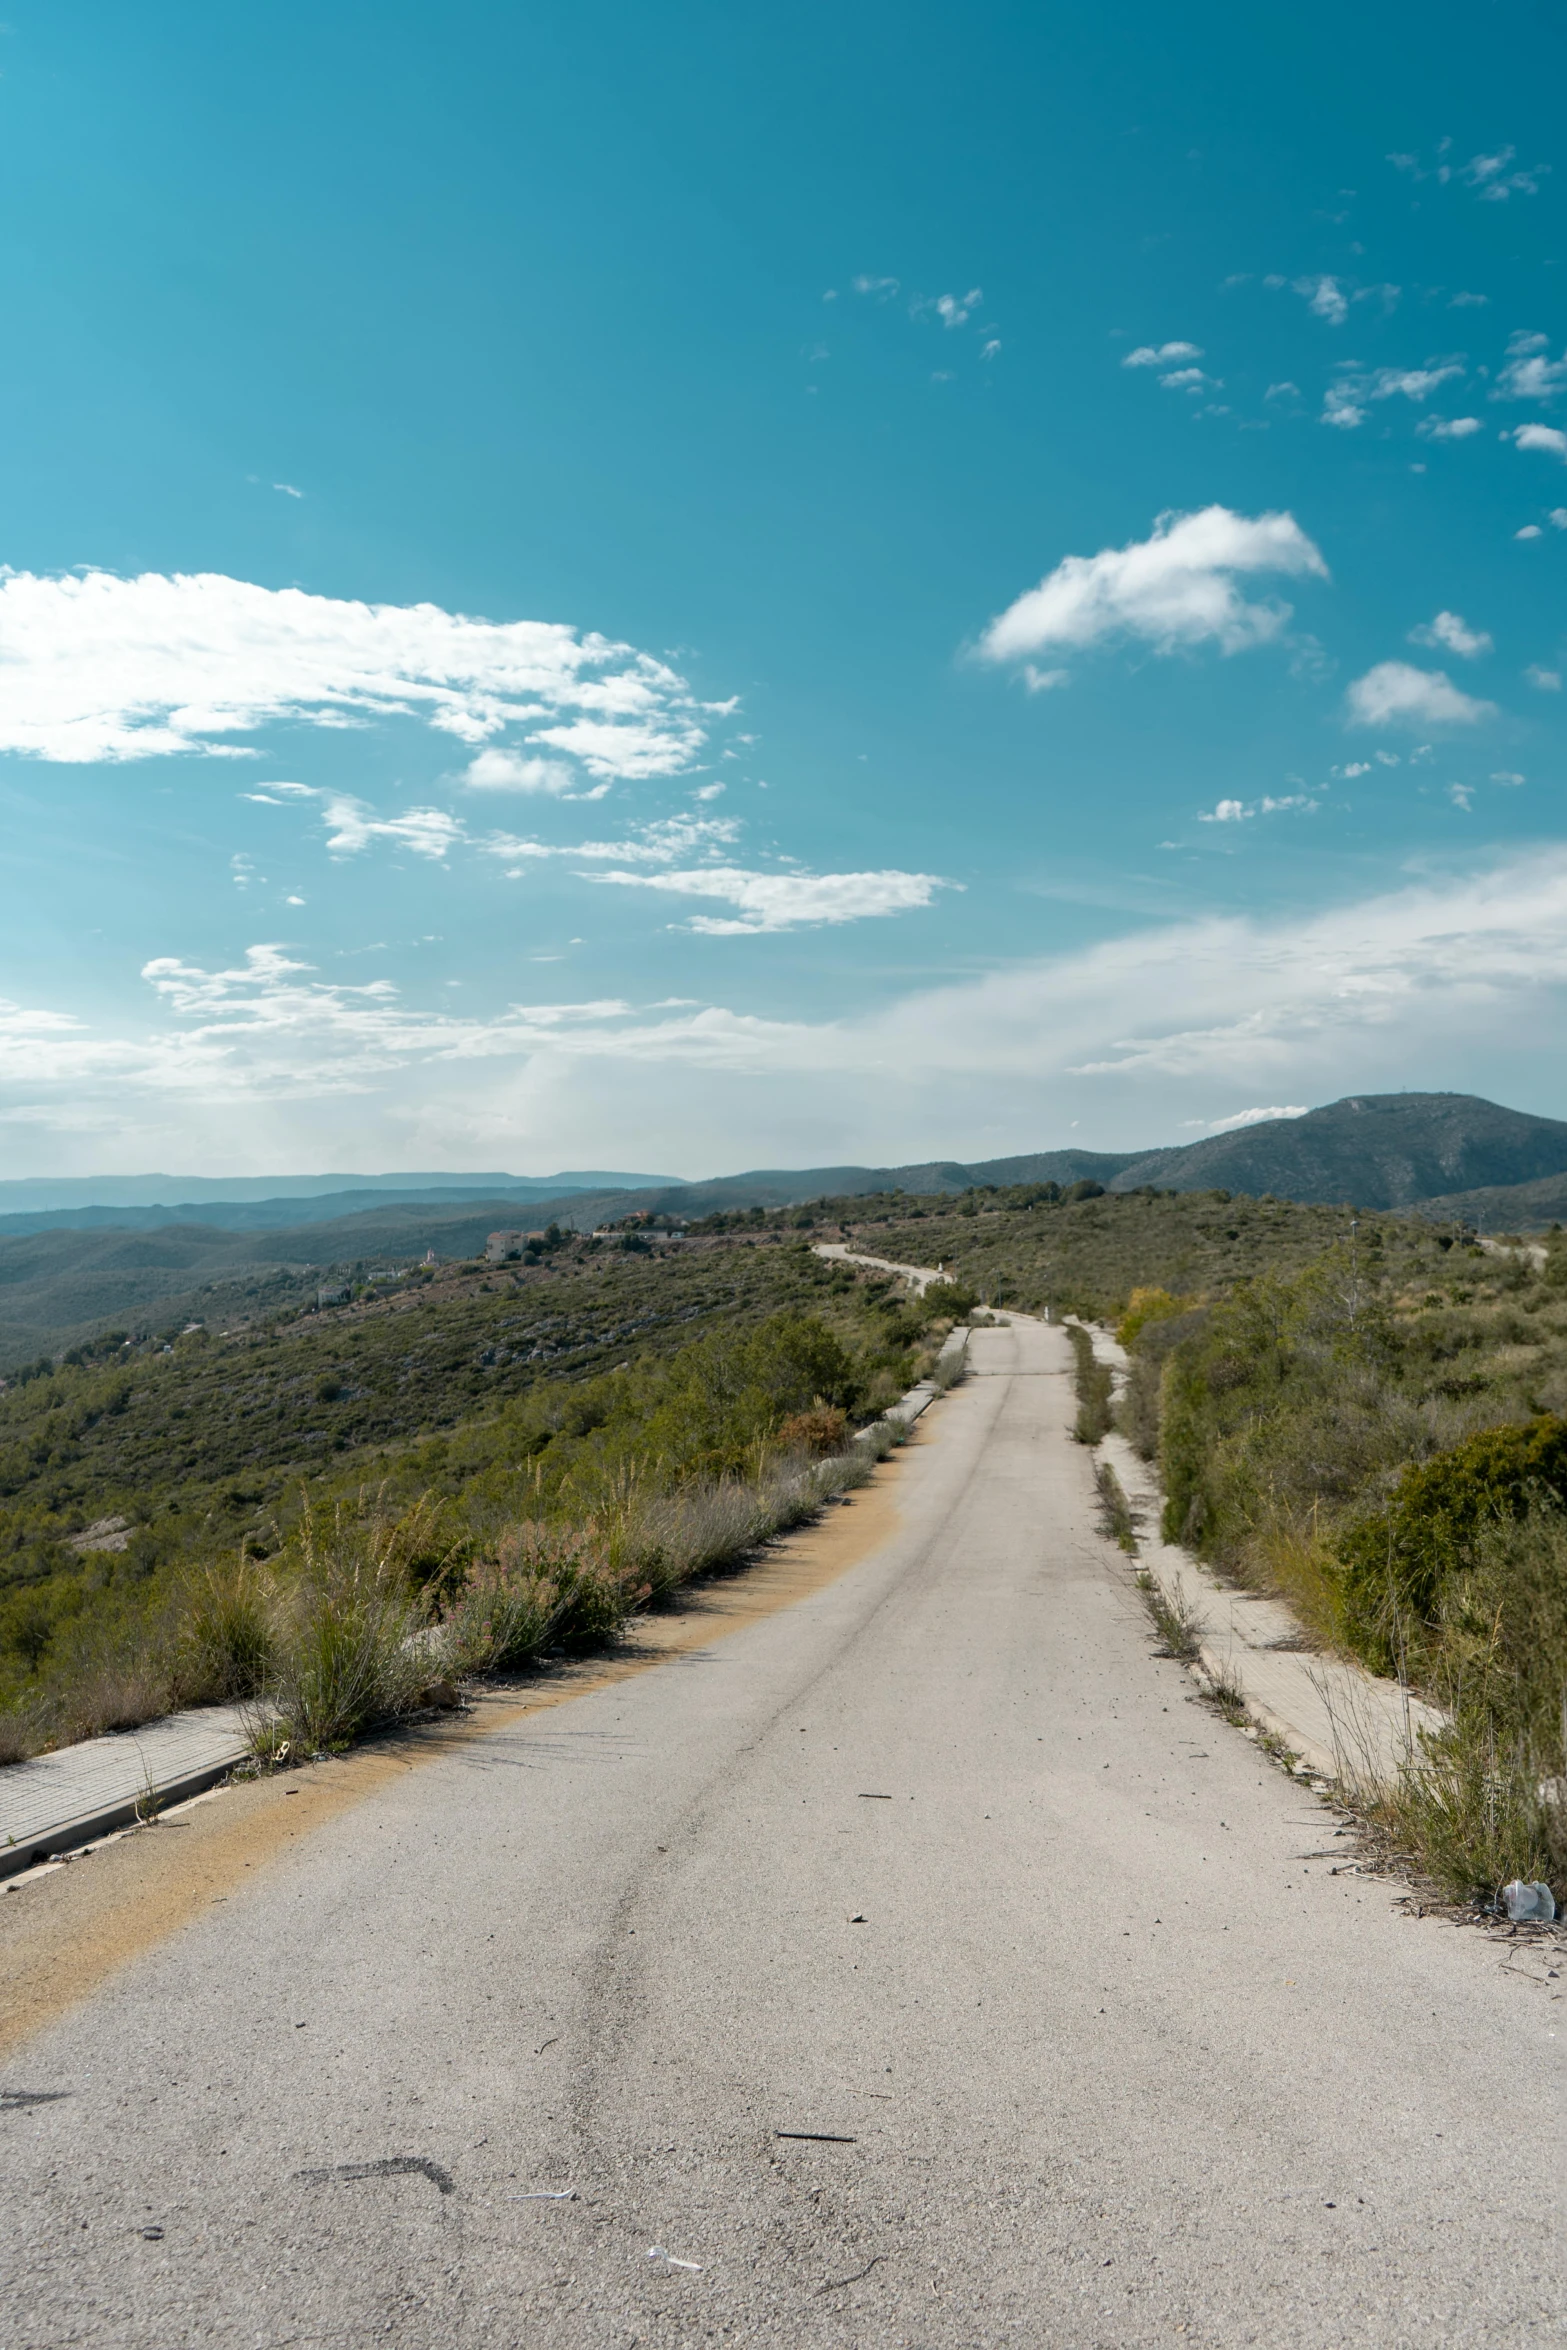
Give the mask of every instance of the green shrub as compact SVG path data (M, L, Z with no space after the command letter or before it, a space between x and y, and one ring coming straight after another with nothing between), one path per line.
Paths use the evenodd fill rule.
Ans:
M1390 1670L1402 1631L1415 1634L1436 1624L1446 1588L1474 1570L1479 1538L1498 1521L1522 1519L1542 1496L1567 1499L1567 1418L1545 1413L1524 1424L1490 1428L1425 1462L1405 1469L1388 1503L1347 1527L1338 1540L1344 1630L1354 1647L1380 1670Z
M1143 1330L1150 1324L1180 1316L1189 1310L1192 1300L1174 1297L1163 1287L1134 1287L1116 1327L1116 1337L1123 1348L1132 1348Z
M1076 1322L1066 1325L1075 1360L1075 1384L1078 1406L1073 1432L1076 1442L1091 1446L1101 1442L1111 1425L1112 1374L1110 1368L1096 1357L1089 1332Z
M978 1303L978 1292L971 1285L955 1280L943 1280L930 1283L925 1288L920 1304L927 1321L945 1320L955 1324L964 1321Z
M229 1568L212 1567L192 1577L181 1596L177 1675L183 1700L200 1704L258 1696L266 1686L276 1646L265 1578L244 1553Z
M306 1500L286 1557L272 1577L272 1653L264 1693L296 1748L311 1752L340 1751L372 1724L411 1710L429 1677L429 1659L417 1640L427 1621L426 1604L410 1575L409 1558L428 1548L433 1509L423 1501L401 1517L388 1516L363 1498L359 1507L341 1501L329 1511Z

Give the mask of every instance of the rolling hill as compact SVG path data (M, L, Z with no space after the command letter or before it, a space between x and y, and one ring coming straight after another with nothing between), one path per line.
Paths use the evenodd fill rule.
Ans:
M1484 1187L1513 1186L1567 1173L1567 1123L1505 1108L1471 1095L1409 1093L1350 1097L1291 1119L1271 1120L1183 1147L1152 1152L1123 1167L1106 1188L1125 1191L1149 1184L1181 1190L1225 1188L1257 1197L1266 1192L1303 1202L1350 1202L1368 1208L1399 1208Z
M103 1198L0 1217L0 1366L72 1346L113 1323L163 1328L190 1320L230 1319L311 1302L322 1277L409 1264L431 1249L442 1261L480 1255L490 1230L556 1223L581 1232L639 1210L696 1218L721 1210L786 1207L820 1199L902 1191L912 1196L951 1197L978 1187L1092 1179L1112 1192L1209 1190L1482 1220L1490 1230L1535 1229L1567 1216L1567 1123L1520 1112L1469 1095L1415 1093L1349 1097L1294 1118L1270 1120L1191 1144L1141 1152L1048 1151L973 1162L939 1159L893 1167L834 1166L792 1170L764 1169L698 1182L658 1183L627 1176L595 1186L587 1175L561 1177L558 1192L508 1177L486 1190L478 1177L298 1178L272 1196L212 1195L171 1207ZM162 1177L102 1180L99 1191L159 1182ZM338 1190L311 1194L305 1185L330 1181Z

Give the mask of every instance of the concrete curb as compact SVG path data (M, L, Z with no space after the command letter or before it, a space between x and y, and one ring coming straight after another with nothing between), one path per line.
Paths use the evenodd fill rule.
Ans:
M919 1382L867 1427L856 1432L851 1441L860 1442L870 1438L878 1427L889 1421L896 1420L910 1426L931 1404L949 1391L953 1380L941 1383L927 1379ZM969 1343L970 1331L960 1326L950 1333L938 1355L938 1365L952 1356L961 1356Z
M1138 1565L1158 1586L1168 1603L1198 1622L1197 1662L1210 1684L1235 1690L1251 1718L1311 1774L1354 1795L1389 1786L1417 1751L1419 1734L1441 1728L1445 1717L1398 1685L1373 1675L1358 1663L1314 1649L1299 1621L1283 1601L1231 1587L1183 1548L1165 1542L1159 1529L1164 1498L1156 1472L1119 1433L1111 1432L1097 1449L1097 1457L1114 1472L1132 1514ZM1126 1354L1108 1335L1085 1323L1100 1358L1120 1370Z
M159 1810L208 1789L248 1757L251 1748L239 1708L223 1706L194 1709L147 1724L144 1729L87 1740L8 1767L0 1776L0 1881L17 1875L37 1861L76 1848L139 1819L149 1803Z

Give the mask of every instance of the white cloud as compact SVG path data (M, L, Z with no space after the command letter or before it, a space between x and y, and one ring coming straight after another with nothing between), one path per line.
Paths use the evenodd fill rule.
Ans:
M337 856L356 854L376 840L385 840L432 861L443 861L452 848L468 838L462 821L439 809L415 809L392 819L377 819L364 802L345 794L326 794L325 819L328 830L327 848Z
M1283 920L1224 916L1128 930L1093 947L1005 968L813 1023L706 1005L508 1004L480 1016L421 1009L380 978L356 989L329 984L277 946L254 949L237 969L209 971L172 956L147 966L157 1017L129 1004L115 1027L100 1027L49 1006L0 1005L0 1111L14 1140L12 1172L101 1166L105 1134L131 1162L199 1164L214 1172L342 1164L351 1145L390 1165L536 1164L540 1135L568 1163L614 1163L613 1142L639 1134L652 1162L697 1175L755 1164L909 1160L983 1134L1002 1152L1064 1140L1073 1119L1106 1148L1164 1140L1203 1098L1289 1106L1416 1084L1509 1095L1549 1053L1567 1012L1567 847L1545 842L1495 863Z
M1343 324L1348 314L1348 301L1336 278L1326 275L1295 279L1294 290L1306 298L1312 314L1335 326Z
M1140 346L1124 357L1121 363L1124 368L1159 368L1179 365L1199 359L1204 355L1202 348L1186 341L1171 341L1158 346Z
M1488 633L1471 629L1459 614L1444 610L1438 612L1431 622L1417 626L1409 632L1409 641L1423 646L1444 649L1464 659L1471 659L1493 650L1493 640Z
M1542 451L1567 462L1567 431L1537 423L1529 423L1516 428L1511 436L1516 446L1522 451Z
M989 625L979 642L980 657L1000 664L1130 636L1165 654L1210 641L1228 655L1278 637L1291 615L1287 604L1247 602L1236 586L1236 575L1271 573L1328 577L1318 550L1288 512L1248 517L1216 505L1194 514L1161 514L1149 539L1088 557L1070 556Z
M915 302L916 314L933 310L946 329L953 329L964 325L983 299L982 290L976 286L963 296L942 295L929 302Z
M1548 519L1554 528L1560 530L1567 531L1567 508L1560 507L1549 510Z
M479 852L517 866L552 859L656 865L673 863L677 858L700 853L714 858L738 840L743 827L737 818L678 816L641 825L631 834L618 840L593 840L551 845L497 831L472 843Z
M1363 422L1367 404L1401 396L1420 404L1444 382L1463 375L1464 370L1457 360L1431 361L1421 368L1363 370L1347 367L1326 392L1322 422L1349 430Z
M759 872L734 867L716 866L646 875L615 870L590 877L606 884L650 888L681 895L714 898L737 908L735 917L694 916L686 927L707 935L745 935L786 930L805 925L835 924L927 907L942 884L939 877L893 870L830 874Z
M1558 693L1562 688L1562 675L1560 671L1536 664L1528 667L1525 672L1528 681L1538 690Z
M1219 388L1217 379L1209 377L1201 368L1193 366L1179 369L1159 377L1161 387L1180 390L1195 394L1207 388Z
M1458 308L1489 306L1490 297L1483 294L1466 291L1459 291L1452 296L1448 306Z
M1521 330L1509 338L1507 363L1499 373L1492 398L1551 400L1567 383L1567 356L1554 361L1547 357L1548 338L1543 334Z
M1268 1107L1255 1107L1207 1123L1206 1131L1216 1134L1237 1131L1265 1122L1297 1118L1308 1114L1308 1105L1277 1105Z
M1516 541L1530 541L1539 539L1544 535L1539 525L1529 524L1516 531L1513 535Z
M893 297L899 292L899 282L896 278L859 275L852 281L854 291L885 300Z
M1280 797L1264 796L1255 802L1246 803L1234 798L1221 799L1211 812L1200 813L1198 820L1205 823L1225 823L1249 821L1258 816L1295 810L1315 812L1320 803L1304 792Z
M688 687L669 666L629 647L552 623L480 621L430 605L372 606L206 574L118 578L102 571L51 577L0 571L0 661L6 681L0 704L0 748L61 762L116 761L172 754L249 755L224 739L281 719L334 728L391 715L414 716L475 746L516 724L529 739L575 755L597 776L643 778L683 772L706 736Z
M481 791L509 791L560 797L575 796L579 778L562 761L530 756L498 745L481 750L463 773L462 781L469 789Z
M1428 672L1401 661L1384 661L1349 686L1347 698L1352 721L1371 726L1398 724L1417 729L1432 725L1471 724L1496 714L1493 704L1470 697L1454 686L1443 671Z
M1435 441L1457 441L1471 437L1483 429L1479 418L1467 416L1450 419L1431 416L1420 420L1416 427L1417 435Z
M1299 399L1301 395L1299 388L1296 384L1288 380L1268 384L1264 396L1268 400L1289 397Z
M1526 784L1526 777L1521 773L1513 771L1500 771L1491 773L1490 782L1505 787L1518 787Z
M999 353L1002 348L1002 342L997 338L991 338L982 345L980 355L982 361L988 361Z
M272 485L274 490L297 500L304 497L304 492L292 485L285 482L276 482Z
M1445 362L1432 361L1419 368L1385 368L1377 370L1371 380L1371 397L1382 400L1399 394L1420 403L1445 381L1463 376L1464 370L1459 362L1450 360Z
M1477 191L1482 201L1498 202L1508 200L1513 193L1538 194L1540 179L1550 171L1550 165L1538 165L1509 173L1507 167L1514 159L1516 150L1511 144L1492 154L1478 154L1460 169L1459 176L1468 185Z

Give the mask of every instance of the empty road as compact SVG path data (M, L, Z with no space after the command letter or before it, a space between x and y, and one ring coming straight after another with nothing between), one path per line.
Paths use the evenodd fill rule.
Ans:
M189 1815L199 1824L256 1801L252 1866L229 1837L199 1897L165 1894L168 1931L141 1920L121 1962L13 2044L0 2073L4 2345L283 2350L284 2345L1057 2345L1445 2345L1564 2341L1561 1981L1475 1932L1399 1912L1396 1887L1335 1870L1333 1817L1195 1701L1187 1674L1155 1655L1125 1559L1097 1533L1089 1462L1067 1437L1072 1407L1065 1335L1025 1321L976 1336L974 1376L933 1412L860 1521L881 1539L849 1569L705 1645L405 1766L332 1766ZM21 1961L94 1870L172 1867L174 1822L0 1902L0 1951ZM357 1797L311 1808L335 1769Z

